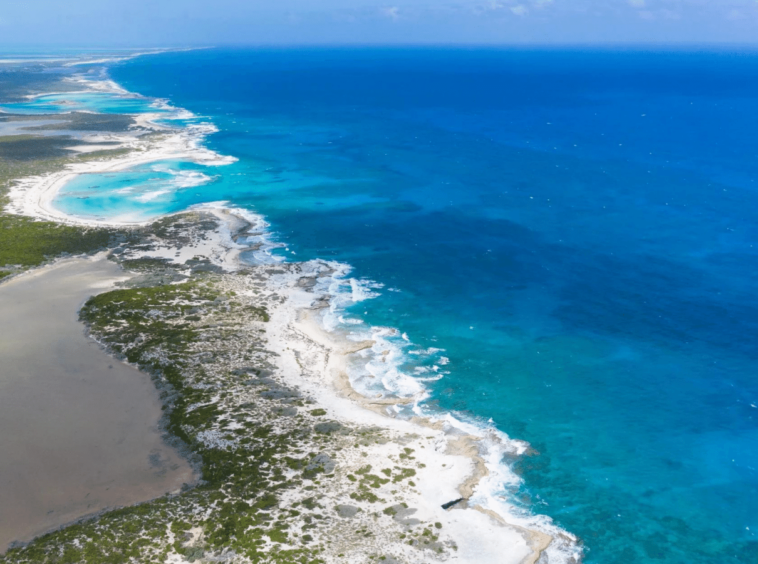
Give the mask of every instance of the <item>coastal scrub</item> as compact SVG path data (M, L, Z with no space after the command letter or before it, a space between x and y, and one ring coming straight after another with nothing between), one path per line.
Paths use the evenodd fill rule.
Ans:
M256 267L241 274L195 273L189 281L148 287L121 288L90 298L79 313L92 335L115 355L150 373L164 400L164 425L168 440L181 449L203 476L197 487L130 508L121 509L44 536L23 547L12 548L0 561L4 564L162 562L172 553L190 562L223 555L236 562L318 563L337 549L355 561L371 561L368 553L397 544L415 550L431 548L428 543L407 544L403 533L411 526L373 504L398 496L388 490L416 472L410 468L385 469L376 475L369 464L359 465L361 450L384 443L381 430L352 428L325 419L329 412L315 406L307 395L286 385L277 374L275 354L266 347L270 304L265 267ZM166 267L162 261L124 259L124 264L144 271ZM334 513L331 498L357 501L365 509ZM348 455L356 462L354 468L343 470L338 462ZM342 513L364 525L348 526ZM384 521L380 529L369 524L380 518ZM407 454L398 448L397 457Z

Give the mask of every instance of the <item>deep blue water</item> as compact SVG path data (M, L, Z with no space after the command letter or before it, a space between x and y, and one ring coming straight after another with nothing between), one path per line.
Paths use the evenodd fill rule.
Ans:
M140 58L112 68L112 78L130 90L160 98L209 118L221 131L210 138L210 147L241 161L205 172L214 180L145 200L143 212L174 211L198 202L229 200L262 213L298 260L319 257L352 263L357 275L386 284L380 298L360 303L360 313L373 324L401 328L417 346L445 348L448 374L431 384L432 402L475 418L492 419L501 431L530 442L536 452L513 463L525 482L517 500L582 538L588 564L758 562L758 295L758 135L758 54L721 52L458 50L287 50L192 51ZM86 200L106 214L120 199L105 194ZM94 196L91 188L71 187L73 197ZM171 179L159 170L156 178L167 185ZM69 195L62 205L77 207Z

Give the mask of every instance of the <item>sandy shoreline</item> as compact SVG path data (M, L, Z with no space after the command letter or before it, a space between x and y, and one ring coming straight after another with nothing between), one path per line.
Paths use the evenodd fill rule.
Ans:
M101 220L68 215L53 206L53 201L64 186L74 178L80 175L122 171L145 164L168 160L183 160L206 165L222 165L234 162L234 158L224 157L201 146L203 138L216 129L206 124L193 126L178 130L154 123L162 114L141 114L136 119L136 128L153 132L156 138L145 139L135 136L123 136L119 138L124 148L131 149L127 155L109 159L94 160L83 163L70 164L62 171L44 175L16 180L8 192L10 202L6 209L10 213L67 224L95 227L135 227L149 225L155 219L136 221L128 216Z
M419 516L442 521L445 528L455 529L459 534L453 535L459 547L457 558L460 562L534 564L553 540L550 535L507 522L503 516L477 505L469 506L466 502L473 494L478 483L488 472L485 462L480 456L477 443L483 437L465 434L440 420L436 421L417 417L409 421L388 416L387 407L414 401L406 398L394 399L367 398L352 388L347 372L347 360L350 355L371 346L371 342L354 342L325 331L315 318L318 311L310 306L314 296L304 293L295 283L290 290L288 302L279 307L272 316L273 331L270 346L281 355L283 373L295 374L301 371L311 378L304 382L298 378L295 384L306 387L337 419L354 424L375 425L393 430L403 437L403 444L413 448L415 457L427 468L425 472L419 472L418 493L406 493L412 506L419 508ZM378 467L387 454L379 450L366 461ZM460 498L464 500L447 510L442 510L441 505ZM303 359L309 359L307 371L302 369Z

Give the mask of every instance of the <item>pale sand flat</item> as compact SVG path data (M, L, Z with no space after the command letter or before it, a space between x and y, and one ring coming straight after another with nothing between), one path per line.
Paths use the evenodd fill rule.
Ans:
M97 260L71 259L22 276L0 285L0 553L12 540L26 541L42 533L109 507L124 506L155 498L195 480L191 467L175 450L164 443L158 425L162 411L157 392L148 376L112 358L87 336L77 318L77 310L90 295L107 290L116 279L125 277L117 266L102 258Z

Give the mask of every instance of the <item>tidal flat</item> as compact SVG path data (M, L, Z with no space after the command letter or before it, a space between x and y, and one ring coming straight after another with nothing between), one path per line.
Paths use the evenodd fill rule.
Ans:
M177 451L164 442L158 425L162 414L159 396L148 376L112 358L86 334L76 315L84 299L127 277L116 264L103 259L69 259L0 284L0 423L0 552L12 541L28 541L35 536L107 508L129 505L179 490L183 483L194 484L193 469Z

